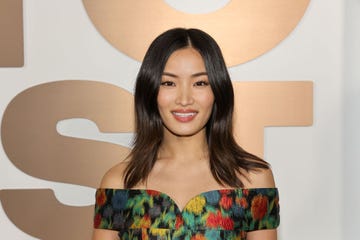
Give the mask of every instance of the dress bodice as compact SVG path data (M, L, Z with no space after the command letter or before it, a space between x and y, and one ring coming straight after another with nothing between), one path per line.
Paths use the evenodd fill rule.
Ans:
M133 189L98 189L96 192L96 200L94 222L94 228L115 230L119 232L119 236L121 240L134 239L164 239L168 240L183 239L193 240L238 239L242 240L246 238L246 233L250 231L265 229L272 229L278 226L280 221L279 210L279 196L277 188L256 188L252 189L234 189L214 190L202 193L195 196L188 202L182 210L178 207L173 199L166 194L155 190Z

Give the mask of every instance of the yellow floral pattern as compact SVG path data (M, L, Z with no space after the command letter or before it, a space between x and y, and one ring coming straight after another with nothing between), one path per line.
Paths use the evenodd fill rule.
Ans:
M196 197L191 199L187 204L185 208L186 211L196 214L200 214L203 210L204 207L206 203L206 201L205 197L201 196L196 196Z

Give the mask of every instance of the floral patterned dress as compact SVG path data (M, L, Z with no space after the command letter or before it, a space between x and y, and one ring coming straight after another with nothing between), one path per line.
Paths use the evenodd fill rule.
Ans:
M96 200L94 222L94 228L114 230L118 231L119 239L126 240L130 239L134 240L159 239L174 240L178 239L193 240L214 240L219 239L234 240L245 240L247 232L256 230L276 228L280 224L279 207L279 197L277 188L256 188L252 189L236 189L214 190L202 193L192 198L186 205L183 210L179 209L174 200L164 193L153 190L129 189L97 189L96 194Z

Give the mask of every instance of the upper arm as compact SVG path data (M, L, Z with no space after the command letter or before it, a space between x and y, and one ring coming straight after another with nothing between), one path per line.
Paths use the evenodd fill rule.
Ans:
M240 177L241 180L244 184L244 188L273 188L275 187L275 183L273 174L271 169L267 169L260 169L247 172L243 173L245 176Z
M109 169L103 177L100 184L100 188L113 188L111 189L123 188L123 173L126 166L126 162L122 162ZM118 233L117 231L104 229L95 229L94 227L92 236L92 240L119 240Z
M117 231L101 229L94 229L93 231L92 240L119 240L118 232Z
M106 172L102 179L100 184L100 188L111 188L115 189L118 188L123 188L124 187L123 180L124 171L126 167L127 163L125 162L121 162L110 169Z
M259 169L261 170L248 172L246 176L248 180L244 180L244 184L246 188L273 188L275 187L275 183L273 174L271 169ZM275 229L266 229L262 230L259 230L251 231L247 233L247 240L277 240L277 230Z
M252 231L247 233L247 240L277 240L277 233L276 229L271 229L267 230L262 230Z

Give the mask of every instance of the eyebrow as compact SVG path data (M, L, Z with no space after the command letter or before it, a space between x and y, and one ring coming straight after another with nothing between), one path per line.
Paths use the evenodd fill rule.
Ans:
M195 73L190 76L192 77L194 77L205 76L203 75L207 76L208 75L207 72L197 72L199 73ZM167 72L163 72L162 76L163 75L172 77L177 78L180 77L175 74Z

